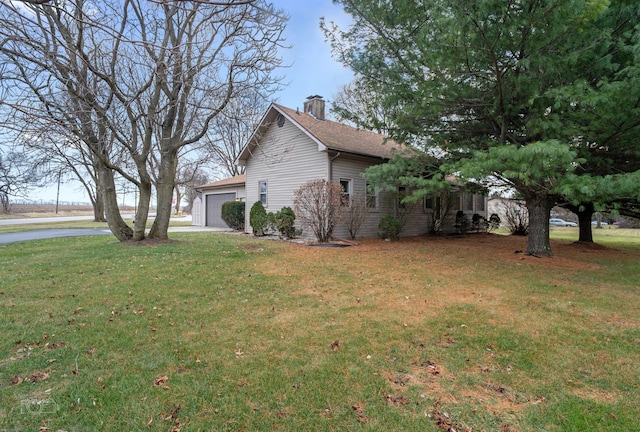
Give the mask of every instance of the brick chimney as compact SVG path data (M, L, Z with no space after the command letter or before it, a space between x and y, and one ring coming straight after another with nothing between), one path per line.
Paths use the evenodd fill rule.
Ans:
M304 104L304 112L308 113L317 119L324 121L325 119L325 102L321 95L313 95L308 97Z

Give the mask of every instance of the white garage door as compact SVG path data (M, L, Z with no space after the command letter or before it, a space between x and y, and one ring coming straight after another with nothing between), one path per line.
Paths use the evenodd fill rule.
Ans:
M227 224L221 219L221 210L222 204L228 201L235 201L236 197L236 193L226 193L222 194L212 194L206 195L206 226L222 228L229 228Z

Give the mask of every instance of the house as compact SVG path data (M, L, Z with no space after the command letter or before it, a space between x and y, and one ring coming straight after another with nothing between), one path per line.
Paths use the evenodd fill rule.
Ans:
M310 180L321 179L339 182L343 188L345 197L352 205L358 202L365 203L366 218L358 233L358 237L378 237L379 223L384 216L404 214L406 222L400 235L407 236L424 234L431 230L436 199L425 199L422 203L411 205L400 204L401 198L407 191L400 187L396 193L376 191L361 175L368 167L387 162L395 152L407 151L405 147L379 134L325 119L325 101L319 96L310 96L304 103L304 108L302 112L276 104L271 105L236 160L237 165L244 167L246 174L199 187L201 197L198 209L201 213L196 216L194 207L194 225L225 226L219 217L219 208L225 200L246 200L245 228L250 233L249 213L251 206L257 201L261 201L268 212L276 212L286 206L293 207L295 191ZM448 200L454 208L448 219L455 219L455 210L462 209L470 218L473 213L486 214L486 196L464 192L462 187L455 186ZM349 238L348 226L343 223L334 228L334 236L338 238Z

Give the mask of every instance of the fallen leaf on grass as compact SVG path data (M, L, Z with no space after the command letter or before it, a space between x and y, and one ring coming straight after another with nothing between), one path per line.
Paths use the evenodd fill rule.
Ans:
M166 421L174 421L178 420L177 423L179 423L178 417L179 411L180 413L181 408L180 404L176 404L174 408L170 414L163 419Z
M35 383L48 379L50 375L48 372L44 371L40 371L33 374L30 378L31 383Z
M17 385L21 384L24 380L23 378L19 376L16 376L11 378L11 385Z
M161 386L166 383L169 379L169 377L165 375L158 378L153 382L153 386Z
M406 397L402 395L386 395L385 398L386 403L390 405L395 406L405 405L409 403L409 399Z
M336 340L332 342L331 346L334 352L339 350L340 345L339 340Z
M357 421L363 423L368 424L369 420L363 413L363 408L361 404L357 403L352 406L352 408L355 412L357 416Z

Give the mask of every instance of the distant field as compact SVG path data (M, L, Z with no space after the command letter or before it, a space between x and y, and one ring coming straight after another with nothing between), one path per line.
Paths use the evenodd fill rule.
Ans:
M10 207L10 214L0 214L0 219L17 218L42 217L67 216L93 215L93 209L91 205L59 205L57 214L55 204L12 204ZM128 206L124 206L120 208L123 213L134 212L134 207Z

